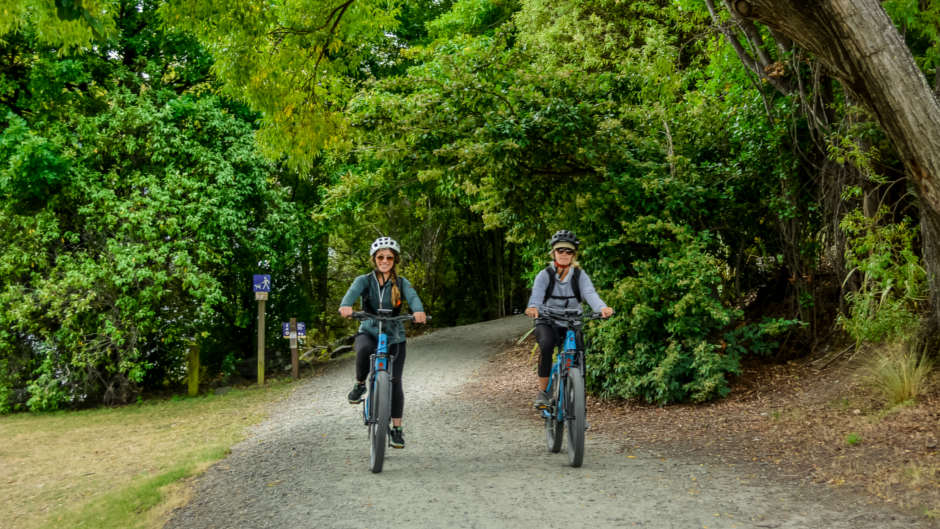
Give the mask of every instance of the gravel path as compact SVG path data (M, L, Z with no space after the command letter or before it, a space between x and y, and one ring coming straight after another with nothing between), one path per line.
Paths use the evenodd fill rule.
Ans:
M406 393L404 450L388 449L383 473L373 474L368 471L368 442L359 407L344 402L354 371L351 357L333 363L323 375L306 381L226 459L213 466L198 480L193 501L176 512L165 528L231 529L240 528L533 528L726 528L913 529L927 523L863 504L819 486L797 487L703 462L671 460L636 453L627 456L612 443L587 432L585 463L579 470L568 467L565 453L551 454L544 447L544 431L534 412L529 420L514 412L454 397L495 350L523 334L532 323L522 315L489 322L441 330L409 340L404 380Z

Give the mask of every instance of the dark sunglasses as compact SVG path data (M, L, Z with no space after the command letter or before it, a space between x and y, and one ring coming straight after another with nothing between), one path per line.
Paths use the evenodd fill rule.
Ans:
M555 251L559 253L566 254L574 254L575 250L568 248L559 248L555 250Z
M392 261L396 258L393 256L382 255L378 255L375 257L376 261Z

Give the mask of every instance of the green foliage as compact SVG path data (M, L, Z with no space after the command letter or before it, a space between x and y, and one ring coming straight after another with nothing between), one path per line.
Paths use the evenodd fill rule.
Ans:
M884 8L892 18L901 31L919 65L928 75L940 65L940 6L934 2L920 2L916 0L888 0L882 4Z
M589 387L604 397L637 398L660 404L686 400L700 402L724 395L729 391L727 375L739 372L738 351L722 351L711 337L729 325L738 314L718 301L722 282L717 272L716 260L705 252L707 238L689 233L687 229L652 219L641 219L635 225L626 227L629 233L655 248L656 258L634 264L638 274L618 281L606 295L611 306L630 308L593 332L594 354L588 368Z
M208 62L193 40L156 30L153 4L128 2L115 24L121 32L99 54L65 57L41 45L29 29L4 43L6 57L32 57L19 69L0 70L0 84L16 97L4 98L6 126L0 135L0 346L2 409L7 412L24 405L35 411L98 402L128 402L143 389L176 384L185 374L185 351L192 340L199 340L205 367L233 371L237 360L225 356L234 351L251 354L255 305L247 285L262 261L275 278L269 335L286 314L313 323L323 304L308 302L316 269L309 265L312 253L325 249L304 210L315 197L301 181L285 188L278 180L295 176L257 154L253 114L216 96L201 95Z
M275 158L287 155L286 162L303 170L312 170L319 149L339 143L345 127L344 106L355 89L359 70L376 44L378 49L387 50L390 31L397 26L398 1L392 0L363 0L341 4L322 0L290 0L273 3L263 0L232 1L202 0L175 0L163 3L161 13L167 25L196 35L215 56L214 71L222 84L223 93L247 104L262 114L262 127L259 133L266 152Z
M914 242L918 235L918 229L908 218L897 224L883 224L884 219L889 213L883 206L874 217L866 217L858 210L844 217L841 226L849 238L846 262L851 268L850 274L857 274L860 278L860 288L845 295L849 305L849 315L840 315L839 320L843 327L856 341L879 342L903 341L911 337L919 325L921 307L926 297L926 276L919 257L915 252Z
M87 48L94 42L114 34L115 30L114 16L121 3L121 0L6 0L0 10L0 37L32 27L36 29L36 35L38 42L62 48L65 52L78 48Z
M780 343L773 339L790 332L795 328L806 324L798 319L766 318L757 323L744 324L724 334L725 345L730 354L740 357L748 353L763 356L771 356L778 351Z
M846 435L845 439L846 445L853 446L859 444L862 440L859 434L853 432Z
M461 34L478 34L490 32L504 23L510 17L517 7L517 2L513 0L456 0L448 11L427 23L429 35L434 38L451 38Z

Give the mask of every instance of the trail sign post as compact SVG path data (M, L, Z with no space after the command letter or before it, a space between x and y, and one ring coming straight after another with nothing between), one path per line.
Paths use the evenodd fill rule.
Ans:
M199 384L200 358L199 346L195 339L193 339L189 346L188 379L188 395L193 397L198 395Z
M257 376L259 385L264 385L265 359L265 303L268 298L271 286L271 279L269 274L257 274L253 276L253 290L255 294L255 298L258 302L258 350L257 354L258 370Z
M306 336L305 329L305 322L297 322L295 318L291 318L290 322L282 322L282 337L290 339L290 344L292 368L292 373L293 379L299 378L298 342L298 338L303 338Z

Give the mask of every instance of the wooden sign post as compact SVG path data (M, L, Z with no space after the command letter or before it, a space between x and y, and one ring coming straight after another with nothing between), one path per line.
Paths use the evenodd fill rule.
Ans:
M199 383L200 359L199 346L194 339L189 348L188 377L188 395L193 397L198 395Z
M304 322L298 322L295 318L291 318L289 322L282 322L282 337L290 339L290 343L292 370L292 375L295 380L299 378L299 368L298 345L299 340L306 337L306 326Z
M298 348L298 343L297 322L296 318L290 318L290 346L291 354L292 376L294 380L298 379L299 375Z
M264 384L265 368L265 303L268 298L271 285L270 275L253 275L253 289L255 293L255 298L258 302L258 349L257 353L258 369L257 377L259 386Z

